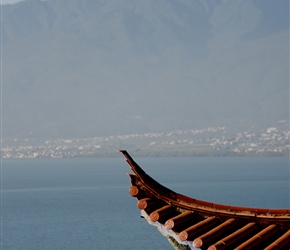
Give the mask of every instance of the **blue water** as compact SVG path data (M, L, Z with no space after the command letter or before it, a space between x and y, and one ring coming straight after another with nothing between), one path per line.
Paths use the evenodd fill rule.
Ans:
M166 239L160 235L156 228L149 225L140 217L140 212L136 206L136 199L129 196L128 191L130 186L129 179L126 174L131 172L123 158L83 158L81 159L64 159L2 160L1 220L1 250L68 250L117 249L121 250L136 249L143 250L162 249L172 249ZM135 159L144 170L162 184L177 192L200 199L221 203L244 206L277 208L290 207L289 172L289 158L139 158Z

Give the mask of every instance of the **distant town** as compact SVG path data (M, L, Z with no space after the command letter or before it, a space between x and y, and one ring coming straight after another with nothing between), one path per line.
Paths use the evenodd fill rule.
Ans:
M176 130L167 132L136 134L131 134L102 137L58 139L41 141L33 139L18 139L16 138L2 141L2 146L1 153L3 159L14 158L14 159L25 158L58 158L81 157L109 157L118 156L117 149L126 149L136 156L290 156L290 143L289 145L290 131L286 121L277 122L277 126L273 126L264 128L257 128L253 126L243 130L228 128L223 126L198 129Z

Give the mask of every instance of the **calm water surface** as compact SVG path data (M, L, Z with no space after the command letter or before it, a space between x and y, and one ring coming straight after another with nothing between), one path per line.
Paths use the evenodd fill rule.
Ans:
M140 216L135 199L129 196L128 190L130 186L129 179L126 174L131 172L123 158L85 158L83 159L60 159L6 160L2 160L1 221L1 250L67 250L118 249L122 250L135 249L172 249L166 239L160 235L156 228L148 225ZM146 172L162 184L177 192L200 199L221 203L244 206L277 208L290 207L289 196L289 158L279 158L139 158L135 159Z

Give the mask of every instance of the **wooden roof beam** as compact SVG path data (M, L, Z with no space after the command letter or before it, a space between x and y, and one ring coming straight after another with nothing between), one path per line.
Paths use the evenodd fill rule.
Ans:
M288 231L275 241L263 250L273 250L280 249L278 250L284 249L285 246L290 243L290 230L288 230Z
M217 239L223 235L231 229L236 225L236 221L234 218L230 218L218 226L214 228L206 233L200 236L193 241L193 244L195 248L199 248L204 245L209 245L211 241L212 242L213 242Z
M233 250L245 249L243 250L249 249L253 249L253 247L257 246L262 243L262 242L268 240L266 239L276 233L279 229L277 225L273 224L267 227L260 232L255 235L251 238Z
M171 230L169 229L175 230L173 229L177 227L181 224L185 224L186 222L187 221L191 219L195 216L197 216L191 211L186 211L166 221L165 225L166 229Z
M253 223L249 223L245 226L241 228L233 233L222 239L208 248L208 250L222 250L227 249L234 245L237 242L243 238L253 233L257 228L257 226L255 222L251 222Z
M156 210L150 214L150 220L153 222L159 221L160 219L166 217L164 216L172 215L172 214L174 210L172 206L171 205L167 205L165 206L164 206Z
M198 233L199 234L203 234L205 230L211 229L212 227L218 223L217 217L213 216L212 217L208 217L208 218L184 230L179 234L179 238L181 241L190 240L190 238L196 237Z

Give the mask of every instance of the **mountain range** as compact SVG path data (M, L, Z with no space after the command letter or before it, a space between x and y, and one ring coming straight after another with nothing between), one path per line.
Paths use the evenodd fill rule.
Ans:
M1 39L2 117L3 137L80 137L110 135L205 127L215 125L250 123L261 123L280 120L289 120L289 24L283 6L277 7L282 14L272 15L268 1L259 3L249 0L225 1L213 0L48 0L27 0L11 5L2 5L1 27L2 33Z

